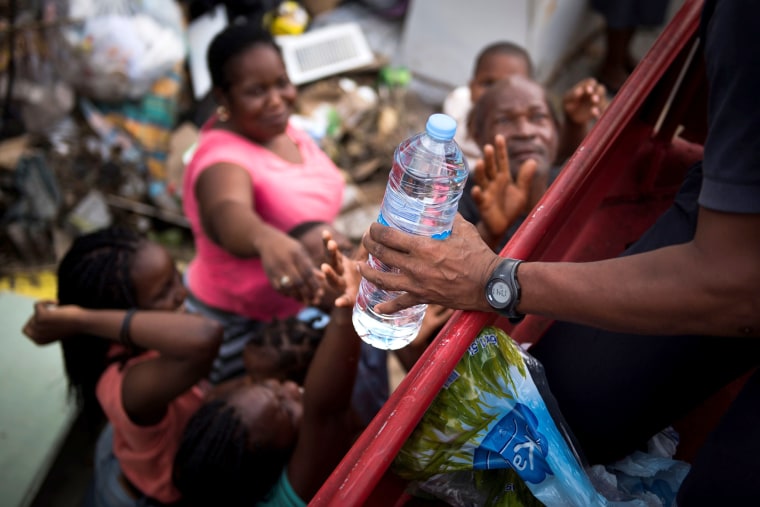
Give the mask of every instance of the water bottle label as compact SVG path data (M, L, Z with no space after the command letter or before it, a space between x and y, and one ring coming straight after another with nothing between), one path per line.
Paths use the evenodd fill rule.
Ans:
M432 239L441 240L448 238L451 234L451 230L447 230L431 235ZM382 211L381 211L378 216L377 222L385 226L391 226L386 220L383 216Z

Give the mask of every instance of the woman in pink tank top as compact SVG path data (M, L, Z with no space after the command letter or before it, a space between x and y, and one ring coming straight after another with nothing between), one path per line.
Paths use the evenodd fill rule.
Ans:
M257 329L256 324L294 315L306 304L314 303L321 291L321 275L300 243L287 235L287 231L299 223L315 220L331 223L339 212L345 180L337 167L305 133L289 125L297 96L296 88L289 80L281 55L271 36L256 27L232 24L212 40L207 56L215 100L219 106L215 114L203 127L196 151L185 172L183 186L183 206L194 236L196 255L189 266L186 281L191 294L191 310L207 313L225 324L225 340L210 378L215 383L243 372L241 352L245 343Z

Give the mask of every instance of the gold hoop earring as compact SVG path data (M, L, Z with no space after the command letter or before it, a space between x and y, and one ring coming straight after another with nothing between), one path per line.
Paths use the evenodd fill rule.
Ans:
M224 122L226 122L229 118L229 112L225 106L218 106L216 110L216 114L219 121Z

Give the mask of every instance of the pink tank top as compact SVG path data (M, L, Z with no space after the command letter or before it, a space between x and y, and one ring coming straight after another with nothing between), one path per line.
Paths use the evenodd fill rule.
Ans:
M196 180L203 170L218 163L231 163L243 168L250 174L256 213L267 223L284 232L305 221L321 221L332 223L339 213L344 187L344 179L337 167L305 132L289 126L286 133L298 146L303 162L298 165L284 160L270 151L236 134L227 131L208 128L208 123L202 130L195 154L185 170L183 186L183 210L190 222L195 241L196 255L189 265L189 286L193 294L206 304L236 314L263 321L294 315L303 306L298 302L282 295L272 288L258 258L242 259L232 256L210 240L202 229L194 188Z

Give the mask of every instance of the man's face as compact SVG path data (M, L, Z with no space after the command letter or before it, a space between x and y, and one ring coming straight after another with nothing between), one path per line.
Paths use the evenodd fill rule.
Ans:
M499 82L483 97L485 109L483 127L479 132L477 141L481 148L487 143L493 143L494 138L498 133L504 136L507 144L510 166L513 176L527 159L532 159L536 162L539 173L548 171L557 155L558 143L558 129L548 105L543 88L533 81L518 77L513 77L508 80Z

